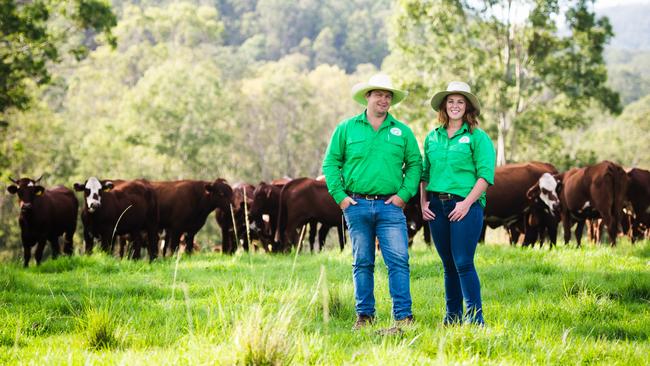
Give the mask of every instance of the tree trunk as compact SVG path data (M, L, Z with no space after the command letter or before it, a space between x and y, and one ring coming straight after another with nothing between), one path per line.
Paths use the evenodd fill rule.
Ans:
M496 164L499 166L506 164L505 149L505 143L509 125L508 120L507 114L505 112L501 112L499 118L498 128L497 151L497 160Z

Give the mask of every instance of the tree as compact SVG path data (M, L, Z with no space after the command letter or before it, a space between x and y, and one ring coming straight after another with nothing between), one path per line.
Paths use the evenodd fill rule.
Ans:
M592 9L592 2L585 0L570 1L568 10L562 14L559 1L535 0L524 3L530 8L524 21L517 20L513 3L509 0L480 2L475 8L465 2L445 0L400 0L395 14L390 45L392 52L386 64L408 89L413 91L414 97L408 98L404 106L411 120L422 125L427 117L431 118L428 103L423 103L432 93L428 88L443 89L448 81L460 79L469 82L482 101L482 120L497 121L485 126L497 132L497 155L498 165L517 158L517 145L522 137L517 128L534 122L564 128L585 124L584 113L592 101L616 114L621 109L618 95L606 86L607 72L602 55L604 46L614 34L607 18L597 18ZM567 30L560 33L555 22L563 16ZM519 7L516 12L521 12L526 7Z
M68 1L56 0L46 1L40 0L30 1L0 0L0 114L12 106L23 110L28 107L30 100L27 80L31 79L39 86L51 81L47 63L60 61L60 49L69 47L69 52L81 59L87 53L87 45L83 43L71 47L66 42L74 33L101 32L110 44L116 45L110 29L116 25L116 18L108 5L99 0L80 0ZM52 18L59 17L60 22L54 22Z

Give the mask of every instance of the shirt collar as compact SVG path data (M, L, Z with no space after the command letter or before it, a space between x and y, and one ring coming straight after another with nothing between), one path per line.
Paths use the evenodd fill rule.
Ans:
M469 127L466 121L464 121L461 127L452 137L469 132ZM446 129L441 125L434 130L436 130L438 134L443 134L447 137Z
M380 127L380 129L388 125L394 125L396 122L395 118L389 113L387 111L387 115L384 121ZM367 110L364 110L362 113L356 116L356 120L359 121L364 122L370 125L370 122L368 121L367 114Z

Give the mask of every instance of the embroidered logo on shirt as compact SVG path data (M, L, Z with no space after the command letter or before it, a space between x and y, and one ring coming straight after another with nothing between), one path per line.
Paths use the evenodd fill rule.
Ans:
M469 143L470 141L470 140L468 136L464 136L460 138L459 143Z
M390 133L396 136L400 136L402 135L402 131L399 128L395 127L390 129Z

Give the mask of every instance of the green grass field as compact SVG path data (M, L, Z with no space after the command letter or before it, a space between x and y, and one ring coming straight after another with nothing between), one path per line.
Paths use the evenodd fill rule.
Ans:
M650 365L650 241L631 245L625 241L615 248L587 245L581 249L560 246L556 249L525 249L493 244L480 246L476 262L482 284L486 328L465 325L445 328L441 324L444 308L442 269L438 255L418 242L411 257L413 307L416 323L400 335L380 336L374 331L392 325L386 270L381 259L377 260L375 288L378 322L370 329L355 333L350 330L355 318L352 287L350 251L293 255L241 254L231 257L213 253L159 260L153 263L117 260L103 255L46 260L40 267L21 268L18 262L0 264L0 364L58 365L63 364L188 364L349 364L378 365L447 364L559 364Z

